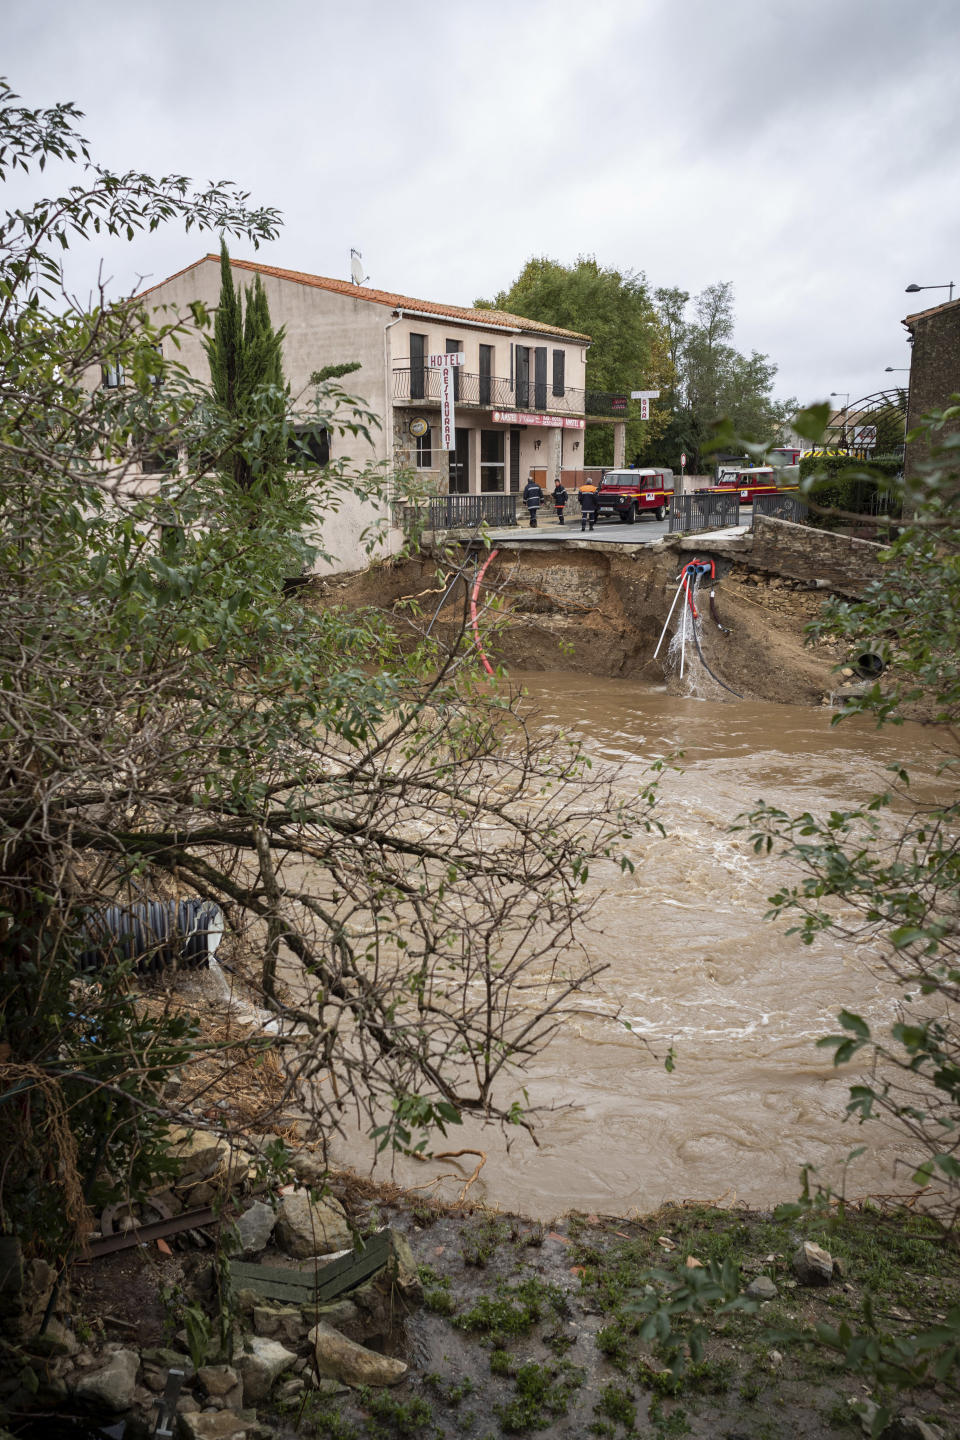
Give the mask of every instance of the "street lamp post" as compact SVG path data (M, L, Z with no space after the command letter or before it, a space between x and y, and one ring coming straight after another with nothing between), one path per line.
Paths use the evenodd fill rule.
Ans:
M905 293L918 293L923 290L948 288L949 292L948 303L952 302L954 285L955 282L951 281L943 284L935 285L927 285L923 286L915 284L908 285L905 289Z
M909 373L909 367L885 367L885 373Z
M847 413L849 402L849 396L850 392L830 392L830 398L843 398L844 402L841 412L844 418L841 433L841 443L845 447L847 443L846 424L847 426Z

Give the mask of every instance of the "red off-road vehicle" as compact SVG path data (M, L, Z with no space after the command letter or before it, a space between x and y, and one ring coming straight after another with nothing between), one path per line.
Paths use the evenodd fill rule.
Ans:
M673 471L665 468L611 470L604 474L597 491L597 518L605 514L615 514L622 523L633 524L644 511L657 520L664 520L673 492Z
M724 467L721 478L716 485L698 493L725 494L738 493L740 505L752 504L756 495L776 494L785 491L796 491L797 485L785 486L776 484L778 472L773 466L757 466L734 471L729 467Z

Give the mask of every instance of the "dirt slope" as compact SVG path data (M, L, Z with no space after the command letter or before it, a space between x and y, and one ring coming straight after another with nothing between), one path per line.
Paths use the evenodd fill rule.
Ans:
M680 689L682 683L665 662L666 644L656 660L653 654L676 591L678 569L684 560L668 549L647 549L630 554L597 545L591 549L502 552L486 575L480 601L502 607L506 619L488 647L493 660L524 670L567 670L607 677L645 678ZM795 704L820 704L843 683L834 668L847 657L832 644L806 645L804 629L818 614L827 595L800 582L750 571L744 563L719 563L715 606L727 635L709 617L709 587L701 593L703 655L707 664L728 688L744 698ZM446 588L457 569L423 556L312 586L310 603L356 607L370 605L389 612L401 626L427 625L440 605L433 627L436 634L450 637L463 623L468 586L472 586L476 566L471 562L445 599ZM705 696L734 698L702 675Z

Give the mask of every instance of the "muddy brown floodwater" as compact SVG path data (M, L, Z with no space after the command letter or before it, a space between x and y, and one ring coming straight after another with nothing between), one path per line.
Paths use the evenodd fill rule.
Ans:
M905 758L914 773L930 773L936 762L936 733L910 725L882 732L860 718L831 727L831 711L760 703L719 703L670 695L662 687L565 673L514 675L543 723L582 739L597 768L613 773L625 794L636 793L650 762L683 749L682 770L663 779L660 815L667 837L642 837L627 848L637 867L633 876L612 869L590 881L602 891L587 948L610 967L571 1005L555 1038L530 1069L525 1082L531 1105L550 1107L540 1123L538 1149L524 1137L507 1146L497 1131L468 1124L450 1136L451 1148L478 1144L489 1157L471 1196L544 1219L571 1208L622 1214L685 1198L763 1205L796 1195L800 1165L811 1162L837 1188L848 1151L866 1141L870 1149L848 1168L848 1196L909 1189L896 1136L878 1121L862 1127L843 1118L850 1072L834 1073L828 1052L814 1048L817 1038L836 1031L836 1012L848 1007L880 1026L895 1014L896 994L871 948L826 936L807 946L764 917L768 897L791 874L784 859L762 859L730 827L737 815L759 798L793 813L850 807L884 786L884 765ZM400 1160L394 1173L405 1184L424 1185L428 1168ZM449 1179L430 1193L452 1199L459 1186ZM672 1075L662 1065L670 1044L677 1054ZM435 1171L449 1175L458 1167L441 1161ZM359 1162L354 1144L339 1157Z

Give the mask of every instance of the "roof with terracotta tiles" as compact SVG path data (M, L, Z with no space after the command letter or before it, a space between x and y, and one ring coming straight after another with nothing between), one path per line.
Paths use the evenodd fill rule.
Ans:
M546 334L589 344L590 336L498 310L446 305L381 290L356 285L351 282L232 258L230 262L233 267L366 301L383 305L395 310L402 310L473 322L495 329ZM209 254L169 278L173 279L188 272L206 261L221 263L218 255ZM141 293L149 294L168 281L164 281Z
M925 310L908 315L902 322L903 326L912 327L915 322L954 308L960 308L960 299L944 302Z

